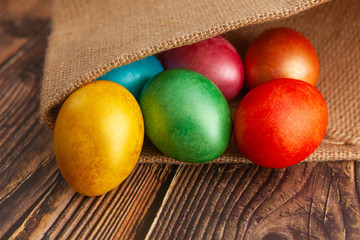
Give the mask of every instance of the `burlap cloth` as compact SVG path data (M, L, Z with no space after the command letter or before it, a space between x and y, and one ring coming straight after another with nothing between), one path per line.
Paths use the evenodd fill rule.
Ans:
M113 68L165 50L191 43L217 35L222 34L231 41L243 57L251 39L264 30L276 26L288 26L302 32L313 44L318 53L320 61L320 74L317 86L322 93L328 105L329 115L329 123L326 135L320 146L306 161L360 160L360 130L359 126L360 114L359 106L360 98L360 0L336 0L320 5L328 0L198 0L138 0L124 1L54 0L52 16L52 32L50 37L46 56L41 94L41 110L42 122L49 127L53 128L57 114L64 100L75 90ZM145 140L142 154L139 162L157 162L178 163L157 150L149 141ZM248 161L241 155L232 139L229 149L220 157L213 162L231 163ZM235 110L241 96L230 103L231 109ZM282 20L269 22L278 19Z

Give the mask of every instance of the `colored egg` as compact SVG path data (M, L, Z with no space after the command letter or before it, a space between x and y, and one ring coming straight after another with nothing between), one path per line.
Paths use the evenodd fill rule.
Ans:
M81 194L89 196L95 196L103 194L114 188L127 178L134 168L138 160L142 148L144 135L144 126L142 114L139 106L137 102L130 92L120 85L110 81L94 81L75 91L65 102L61 108L56 121L54 131L54 150L59 169L67 183L75 190Z
M146 82L154 76L159 73L163 71L164 69L162 65L158 59L154 56L150 56L126 65L115 68L101 76L96 80L107 80L115 82L123 86L132 93L135 98L138 99L142 89Z
M256 164L264 167L273 168L281 168L290 166L298 163L308 157L319 146L326 132L328 120L328 112L325 100L320 92L313 86L305 81L292 79L276 79L261 84L250 91L241 101L237 109L234 121L234 133L237 144L241 152L250 160Z
M232 124L229 106L224 96L215 84L199 73L190 70L182 69L174 69L170 70L166 70L149 81L145 86L141 94L139 101L143 114L144 118L146 134L153 144L164 153L169 156L180 161L195 163L199 163L211 161L221 155L226 149L230 140Z
M237 51L229 41L220 36L218 36L201 41L194 44L172 49L162 53L161 60L165 68L165 69L182 68L192 70L202 74L216 84L228 101L234 98L238 94L242 87L244 82L244 70L242 61Z
M311 84L315 85L317 81L319 73L319 60L315 49L309 40L305 36L293 29L282 27L277 28L273 28L265 31L255 38L250 45L245 56L245 61L246 81L249 88L251 89L265 82L279 78L289 78L302 80Z

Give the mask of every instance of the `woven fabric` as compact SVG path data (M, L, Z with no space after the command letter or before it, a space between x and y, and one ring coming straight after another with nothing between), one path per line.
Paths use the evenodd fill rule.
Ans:
M329 110L329 123L326 135L320 147L305 161L360 160L360 129L359 125L360 111L359 107L360 101L360 29L357 25L360 21L360 2L356 0L343 1L336 0L304 12L304 11L327 1L328 0L298 0L294 1L282 0L204 0L200 1L180 0L176 1L168 0L96 1L80 0L76 1L66 0L55 0L52 15L52 32L50 37L46 56L41 96L41 114L43 123L52 128L62 103L73 91L113 68L165 50L199 41L220 34L229 39L243 57L249 42L263 30L277 26L288 26L301 32L312 42L319 55L320 63L320 74L317 86L324 96ZM139 162L179 163L160 152L146 139ZM233 140L228 149L221 157L213 161L223 163L248 162L238 151ZM234 113L241 96L229 103Z

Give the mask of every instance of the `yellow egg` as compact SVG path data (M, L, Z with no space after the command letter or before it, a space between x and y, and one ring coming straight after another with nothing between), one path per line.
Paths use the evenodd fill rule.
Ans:
M138 160L142 148L144 137L144 124L142 114L139 106L137 102L130 92L120 85L110 81L94 81L75 91L65 102L61 108L56 121L54 131L54 150L59 169L67 182L72 188L81 194L89 196L95 196L103 194L111 190L117 186L128 177L134 168Z

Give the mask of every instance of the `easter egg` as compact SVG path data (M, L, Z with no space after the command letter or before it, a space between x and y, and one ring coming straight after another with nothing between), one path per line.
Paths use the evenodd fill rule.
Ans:
M200 163L210 161L221 155L226 149L230 140L232 123L231 119L231 115L228 103L216 85L202 75L193 71L184 69L173 69L171 70L166 70L149 81L145 86L141 94L139 101L143 114L144 118L146 134L153 144L164 153L169 156L180 161L195 163Z
M130 92L120 85L110 81L94 81L84 86L77 90L69 96L62 106L56 120L54 131L54 146L55 156L60 170L67 183L75 190L81 194L89 196L95 196L103 194L118 186L133 170L138 160L142 148L144 135L144 126L142 114L139 106L137 102Z
M228 101L234 98L238 94L242 87L244 82L244 72L242 60L233 45L221 35L192 44L172 49L161 54L161 61L166 69L181 68L192 70L202 74L216 84Z
M142 89L146 82L151 78L164 70L162 65L158 59L154 56L150 56L126 65L115 68L108 72L98 78L98 80L107 80L115 82L123 86L132 93L135 98L138 99Z
M328 113L325 101L322 95L315 87L308 83L300 80L288 79L276 79L262 84L250 91L243 99L240 103L237 109L234 121L234 131L237 144L241 152L250 160L256 164L264 167L273 168L281 168L293 165L307 158L310 154L314 152L321 142L326 132L328 120Z
M246 81L249 88L251 89L265 82L278 78L290 78L302 80L311 84L315 85L317 81L319 73L319 62L317 54L311 42L304 36L295 30L288 28L282 27L267 30L254 39L248 49L245 58L245 63Z

